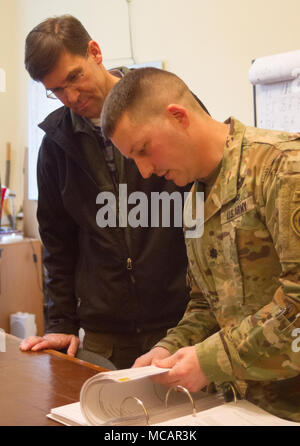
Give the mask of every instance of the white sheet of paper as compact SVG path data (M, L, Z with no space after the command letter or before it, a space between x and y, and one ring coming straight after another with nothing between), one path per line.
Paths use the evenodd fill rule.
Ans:
M296 426L300 427L300 423L296 423L279 418L265 411L251 403L245 400L243 400L236 403L229 403L209 409L203 412L199 412L195 417L191 415L171 420L166 423L158 423L157 426L161 426L165 425L172 426L181 426L185 425L190 426Z

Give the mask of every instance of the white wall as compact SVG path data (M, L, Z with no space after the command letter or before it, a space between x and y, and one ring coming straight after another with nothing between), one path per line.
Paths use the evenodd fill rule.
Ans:
M11 142L11 164L10 189L17 191L20 197L22 193L23 148L24 140L21 140L21 135L18 125L18 118L20 94L16 87L17 86L19 74L17 69L18 65L18 51L16 51L18 32L15 19L17 10L17 4L16 0L0 0L0 67L4 69L6 73L6 93L0 93L0 174L3 185L5 178L6 142ZM22 202L19 200L17 206Z
M300 48L300 29L299 24L300 0L145 0L131 0L134 52L137 61L156 59L165 60L165 69L172 71L182 77L196 94L202 99L216 119L223 120L232 115L242 120L245 124L253 125L253 108L252 89L248 80L248 72L252 60L258 57L292 50Z
M300 48L300 0L130 0L133 44L136 63L155 60L163 60L165 68L178 74L203 101L216 119L223 120L231 114L249 125L253 125L253 109L252 88L248 80L248 73L252 59L262 56L294 50ZM17 192L20 203L22 196L22 172L24 149L27 143L27 85L28 77L23 66L24 40L26 35L32 27L48 16L69 13L76 15L100 44L105 57L110 58L130 57L130 46L128 33L124 31L123 23L127 22L127 1L122 0L0 0L0 66L7 69L7 94L0 94L0 173L4 179L5 141L13 142L13 161L12 186Z

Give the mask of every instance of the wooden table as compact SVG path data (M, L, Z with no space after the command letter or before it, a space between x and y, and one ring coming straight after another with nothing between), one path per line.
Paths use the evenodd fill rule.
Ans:
M0 352L0 426L55 426L59 424L45 417L51 408L78 401L81 387L86 380L104 369L100 367L52 350L46 350L42 352L20 352L19 347L20 340L10 335L6 335L6 352Z

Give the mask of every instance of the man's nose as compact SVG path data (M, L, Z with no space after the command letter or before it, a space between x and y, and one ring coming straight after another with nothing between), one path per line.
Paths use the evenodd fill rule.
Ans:
M148 178L152 175L154 171L153 167L149 161L143 160L135 160L136 164L140 172L144 179Z
M80 94L79 91L71 87L65 87L64 92L65 99L66 105L70 107L75 104L77 103L79 95Z

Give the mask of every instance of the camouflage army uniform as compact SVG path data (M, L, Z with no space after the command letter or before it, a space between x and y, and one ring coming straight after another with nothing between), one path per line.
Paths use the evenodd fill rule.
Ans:
M218 383L233 382L243 396L272 413L285 418L300 421L300 353L292 350L296 327L300 327L300 134L290 134L247 127L231 117L230 121L231 131L227 140L221 169L216 181L205 202L204 214L205 218L203 237L186 239L189 262L189 276L191 287L191 299L184 316L176 328L169 330L167 336L157 346L166 347L172 354L180 347L194 345L203 371L209 380ZM203 191L203 184L196 181L188 199L194 199L196 191Z

